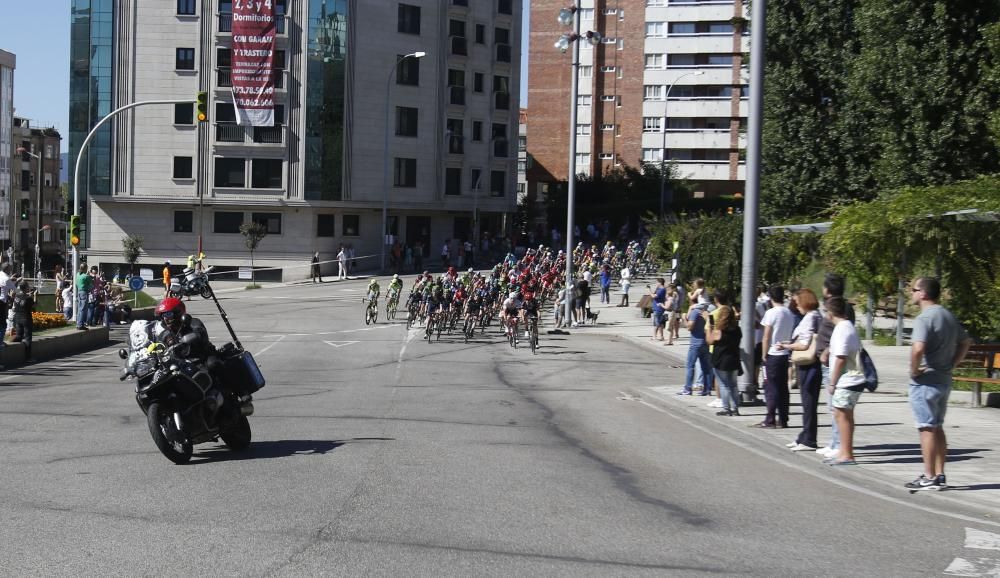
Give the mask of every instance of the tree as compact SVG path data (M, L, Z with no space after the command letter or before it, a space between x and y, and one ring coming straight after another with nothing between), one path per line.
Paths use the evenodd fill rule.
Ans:
M134 276L134 269L143 249L144 238L140 235L134 234L130 234L122 238L123 256L125 260L129 265L129 273Z
M253 255L259 244L267 235L267 228L263 223L257 222L244 223L239 227L240 232L244 237L246 248L250 251L251 269L251 286L255 286L254 261Z

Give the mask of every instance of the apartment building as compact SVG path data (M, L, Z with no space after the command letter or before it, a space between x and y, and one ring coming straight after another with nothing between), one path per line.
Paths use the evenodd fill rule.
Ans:
M697 197L743 192L745 169L742 155L748 106L748 74L743 55L749 51L746 11L743 0L580 0L578 12L582 32L597 31L603 36L598 44L580 43L578 118L576 127L568 127L572 52L562 53L552 47L561 34L572 31L558 24L556 17L566 3L555 0L533 0L531 10L530 58L528 92L532 112L526 133L534 166L528 175L529 185L541 190L567 178L569 137L577 138L576 173L598 174L621 164L658 163L664 160L677 164L680 176L691 180Z
M12 232L14 224L12 219L13 209L12 205L14 197L12 181L13 161L13 95L14 73L16 66L16 58L14 54L0 50L0 250L5 251L11 247Z
M80 193L87 199L88 251L90 262L120 263L121 237L132 232L145 237L143 263L182 258L196 249L199 237L211 264L224 267L248 263L239 226L250 221L263 223L269 231L255 254L256 266L284 268L284 278L304 277L314 250L331 260L342 245L352 245L360 268L376 267L383 247L382 206L388 203L387 240L437 249L446 239L470 239L477 234L504 234L515 206L519 82L520 2L509 0L417 0L373 2L360 0L274 0L277 29L274 59L274 127L237 125L233 101L233 5L231 0L111 1L102 3L74 0L70 152L73 160L85 135L102 114L133 101L194 98L199 91L209 91L209 122L197 122L192 104L145 106L123 114L96 137L84 159Z
M42 269L50 276L54 266L65 262L66 223L63 217L64 207L60 179L60 155L61 135L54 127L35 127L29 119L14 117L12 139L15 152L12 182L14 192L14 225L13 232L14 246L27 270L34 272L35 246L39 248ZM18 148L24 151L17 154Z

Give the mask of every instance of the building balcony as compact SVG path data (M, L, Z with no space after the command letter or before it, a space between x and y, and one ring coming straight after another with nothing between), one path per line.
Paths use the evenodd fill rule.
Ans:
M233 17L232 13L225 12L218 14L218 32L223 33L232 33ZM276 34L281 35L286 34L285 15L276 15Z
M668 129L665 136L662 132L644 133L642 137L642 148L661 148L665 140L667 149L729 149L731 141L730 131L726 129Z
M448 135L448 153L455 155L460 155L464 154L464 138L460 135Z
M453 105L462 106L466 105L466 88L463 86L448 86L449 100L449 104Z
M497 43L495 47L496 59L497 62L506 63L511 63L511 46L508 44Z
M497 0L497 13L505 15L512 15L512 0Z
M466 38L462 36L449 36L450 52L451 55L464 56L468 56L468 43Z
M670 117L704 117L708 118L731 117L732 113L731 97L676 99L670 98L666 113ZM664 100L653 100L643 102L643 116L651 116L662 117L664 112ZM749 112L748 99L744 97L740 99L738 116L746 118Z
M220 143L245 144L284 144L284 125L278 125L271 127L251 127L237 124L233 122L217 122L215 126L215 142Z
M730 166L728 161L682 161L674 160L679 174L683 178L697 181L710 180L730 180ZM746 178L745 163L740 163L737 168L736 180L743 180Z
M493 147L493 156L497 158L507 158L509 155L508 139L504 138L494 138L492 143Z
M510 110L510 94L507 92L495 92L493 96L495 110Z
M232 87L232 73L230 67L219 67L216 69L217 73L216 78L217 80L216 87L221 88L225 88ZM284 89L285 85L284 79L285 77L285 70L278 69L276 70L272 70L273 80L275 89Z

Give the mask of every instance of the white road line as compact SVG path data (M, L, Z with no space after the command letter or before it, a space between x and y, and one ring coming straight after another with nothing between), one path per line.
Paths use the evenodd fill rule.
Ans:
M325 343L335 348L338 348L358 343L361 341L325 341L324 339L324 344Z
M1000 550L1000 535L989 532L979 530L972 528L966 528L966 534L965 547L977 549Z
M282 335L275 341L269 345L257 352L253 354L254 357L258 357L282 341L285 337L285 335Z
M762 457L781 464L800 472L852 491L900 505L935 514L978 524L1000 527L1000 522L988 521L927 506L896 498L831 477L826 476L809 467L770 454L734 438L723 435L692 421L685 416L662 408L641 399L639 403L655 411L668 415L672 418L700 431Z
M968 559L960 558L955 558L948 567L944 570L944 574L956 576L973 577L1000 577L1000 560L983 558Z

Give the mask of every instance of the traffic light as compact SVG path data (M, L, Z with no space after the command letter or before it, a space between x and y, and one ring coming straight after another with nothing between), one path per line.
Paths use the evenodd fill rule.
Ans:
M196 117L199 122L207 122L208 118L208 92L200 92L197 94L196 107Z
M70 222L70 241L71 245L76 246L80 244L81 235L80 224L80 217L77 215L72 215Z
M27 208L22 206L22 208L20 213L20 217L21 221L28 220L28 210Z

